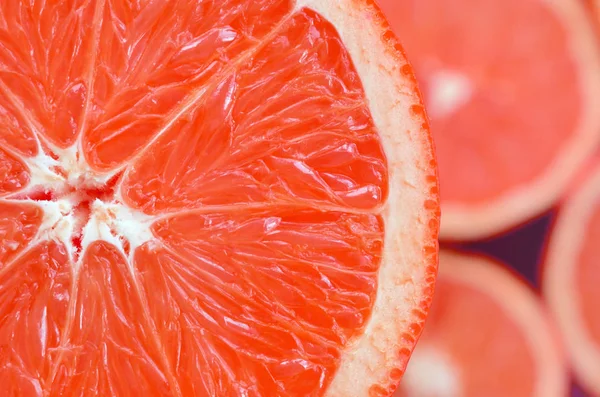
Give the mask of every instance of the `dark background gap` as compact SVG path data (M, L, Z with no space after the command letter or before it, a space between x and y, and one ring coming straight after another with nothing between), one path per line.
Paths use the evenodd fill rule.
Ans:
M546 242L557 213L557 209L552 209L539 216L505 233L491 238L473 242L460 243L456 242L442 242L440 247L488 255L499 260L517 272L529 282L536 292L540 295L541 273ZM573 383L571 387L571 397L589 397L580 387Z

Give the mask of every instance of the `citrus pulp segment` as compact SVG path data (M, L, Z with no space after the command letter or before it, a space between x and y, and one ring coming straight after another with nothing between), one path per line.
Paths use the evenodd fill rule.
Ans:
M568 374L559 340L538 298L525 283L518 279L505 267L485 257L449 252L440 252L440 272L436 288L436 295L422 336L413 355L396 396L453 396L458 397L493 396L563 396L567 394Z
M4 265L10 262L13 256L23 250L34 238L43 220L44 214L42 209L32 203L10 202L0 202L0 214L2 214L0 221L0 262Z
M411 69L377 6L371 0L264 0L132 2L71 0L60 2L0 2L0 123L0 310L0 380L7 395L57 395L256 396L390 396L399 381L427 315L436 274L439 213L436 165L425 115Z
M568 198L562 207L556 220L548 243L543 273L544 294L562 332L563 338L571 356L574 371L580 383L594 395L600 395L600 382L597 375L600 370L600 316L598 315L597 304L600 298L597 287L600 278L597 246L600 235L600 169L596 165L594 171L589 174L587 179L574 195Z
M421 85L436 140L443 191L442 203L443 211L442 237L450 239L468 239L486 237L514 226L550 207L562 194L582 164L597 148L600 136L600 46L583 4L578 0L477 1L465 0L379 0L394 29L403 42Z
M4 195L4 194L19 190L26 186L29 182L30 177L28 171L27 166L20 160L18 156L5 149L0 148L0 195Z
M49 377L60 353L61 337L68 317L69 301L72 284L71 268L66 250L59 243L52 241L44 241L30 248L17 258L2 263L0 270L0 316L2 320L0 330L0 359L2 363L0 374L1 390L8 395L23 396L43 396L45 386L41 381Z

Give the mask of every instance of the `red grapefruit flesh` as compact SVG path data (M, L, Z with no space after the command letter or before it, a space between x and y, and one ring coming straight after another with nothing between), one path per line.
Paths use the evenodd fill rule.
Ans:
M415 68L432 124L439 158L443 208L442 237L450 239L468 239L486 237L506 230L544 211L558 200L580 167L595 150L600 139L600 47L583 4L578 0L543 1L539 0L476 1L466 0L379 0L394 29L402 41Z
M561 397L567 395L568 385L568 374L559 341L538 298L525 283L518 279L502 265L484 257L446 252L440 254L440 270L434 302L424 330L396 396L419 397L477 397L481 396L498 397L512 396L519 397Z
M597 375L600 370L600 316L598 312L598 304L600 296L597 286L600 279L600 268L598 258L598 243L600 234L600 168L596 167L576 193L565 202L555 222L547 248L545 266L543 270L544 294L562 332L563 338L570 353L575 374L580 382L594 395L600 395L600 381Z
M378 7L370 0L223 0L181 0L126 2L116 0L0 1L0 386L6 396L321 396L390 396L397 385L427 316L436 275L439 208L436 167L430 134L412 71Z

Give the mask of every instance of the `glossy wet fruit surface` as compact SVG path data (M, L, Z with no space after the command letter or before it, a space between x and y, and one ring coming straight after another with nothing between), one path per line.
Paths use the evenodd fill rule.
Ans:
M347 386L364 395L394 390L428 311L437 260L438 205L436 173L431 144L412 74L376 8L369 1L305 2L274 0L127 2L106 0L6 2L0 2L0 339L0 390L14 396L102 395L187 396L298 396L341 395ZM348 44L359 20L371 17L363 38ZM355 385L342 379L371 368ZM357 49L369 43L375 62ZM392 315L392 326L377 326ZM379 341L387 340L390 347L382 349Z

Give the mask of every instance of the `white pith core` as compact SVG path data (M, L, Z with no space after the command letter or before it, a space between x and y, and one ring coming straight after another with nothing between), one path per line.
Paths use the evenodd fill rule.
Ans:
M59 159L58 162L64 170L67 170L66 181L69 185L89 188L94 187L103 187L113 175L112 173L102 174L93 171L86 161L83 155L81 155L82 151L80 144L80 140L79 138L76 144L66 149L54 149Z
M131 263L134 250L153 238L149 227L155 219L123 204L120 192L114 191L107 184L109 177L94 172L74 146L66 149L53 151L56 156L51 156L41 150L36 157L23 159L30 171L30 183L22 190L9 196L5 200L11 202L22 202L38 205L44 212L43 220L34 240L28 245L32 246L45 241L55 241L64 245L77 270L88 247L95 241L104 241L114 245ZM34 199L36 193L45 193L46 198L51 195L51 199Z
M473 84L467 76L457 71L449 70L440 70L428 77L428 112L431 118L437 118L446 117L455 113L471 100L474 89Z
M410 397L454 397L462 395L460 388L460 384L459 377L456 371L456 367L436 349L428 346L423 346L417 345L418 354L413 355L402 380L401 387Z

